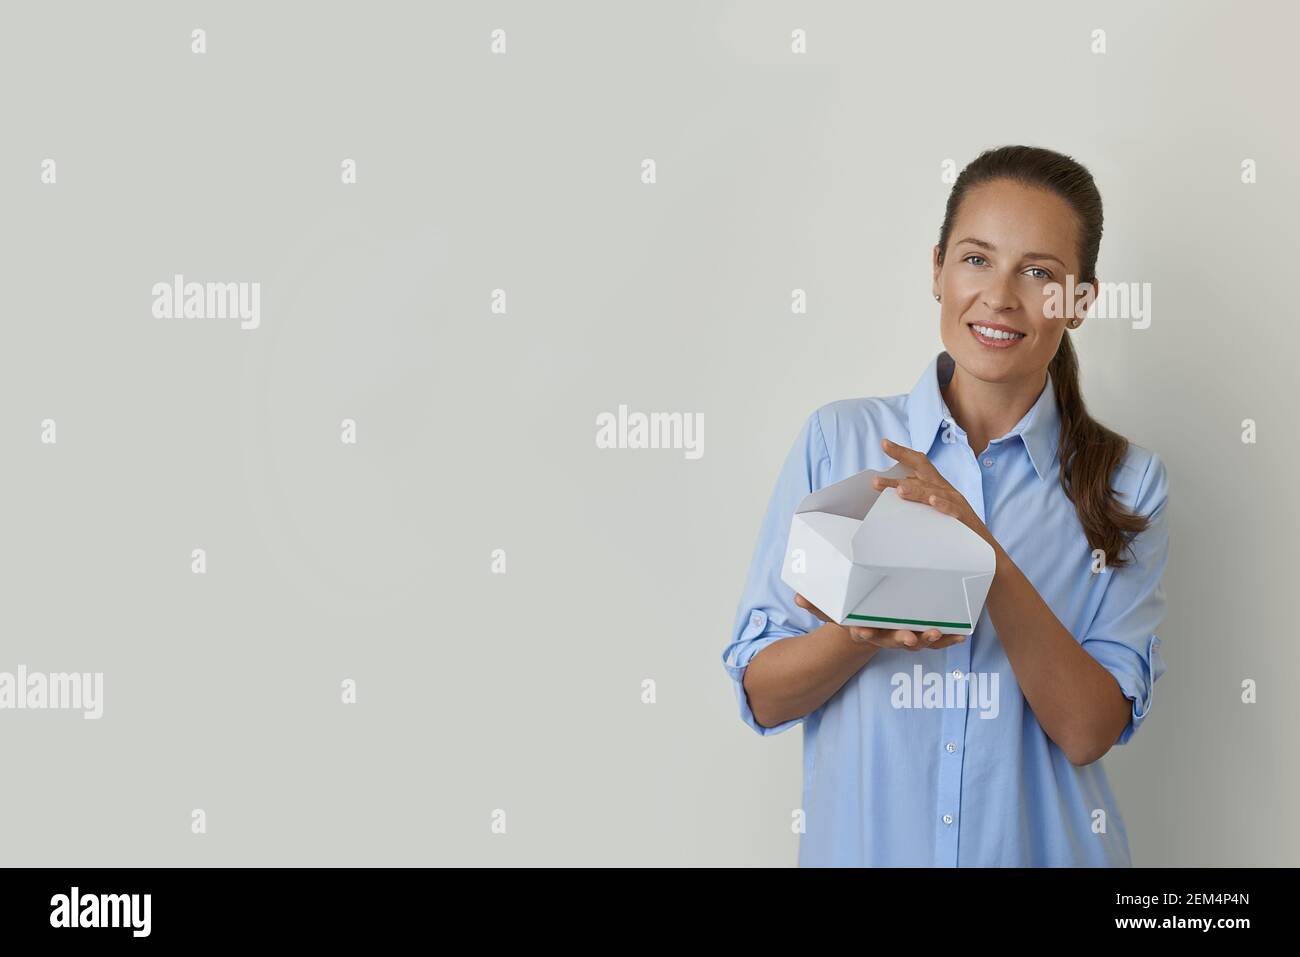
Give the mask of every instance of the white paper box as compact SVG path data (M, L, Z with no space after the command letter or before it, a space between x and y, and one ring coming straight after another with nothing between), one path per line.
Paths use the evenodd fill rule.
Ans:
M840 625L924 631L934 627L947 634L971 634L979 618L995 572L995 549L970 528L926 503L903 500L892 487L878 492L871 483L874 476L905 478L912 470L900 464L886 471L866 470L805 496L793 515L782 580Z

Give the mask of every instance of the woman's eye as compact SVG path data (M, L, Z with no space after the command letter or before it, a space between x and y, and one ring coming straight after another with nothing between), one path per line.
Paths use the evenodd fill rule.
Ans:
M1032 278L1043 280L1050 280L1052 277L1051 273L1042 267L1030 267L1029 272L1038 274ZM986 263L985 258L978 254L971 254L963 258L963 261L978 266ZM972 262L972 260L979 260L979 262Z

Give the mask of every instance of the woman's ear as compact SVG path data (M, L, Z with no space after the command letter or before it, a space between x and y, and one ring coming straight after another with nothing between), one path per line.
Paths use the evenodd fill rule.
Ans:
M1075 300L1073 304L1072 316L1067 322L1067 327L1072 330L1077 330L1081 327L1098 295L1099 282L1095 277L1089 281L1080 284L1075 287Z
M941 287L940 278L942 267L940 260L940 248L937 244L933 247L932 258L933 280L932 295L937 301L941 294Z

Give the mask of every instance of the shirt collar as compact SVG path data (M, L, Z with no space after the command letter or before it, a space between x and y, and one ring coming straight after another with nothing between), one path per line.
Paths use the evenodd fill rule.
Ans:
M943 350L932 360L909 395L907 406L911 447L928 455L941 427L946 428L950 421L954 429L958 429L940 391L940 385L950 381L956 365L948 352ZM1060 432L1060 418L1051 375L1048 371L1045 387L1033 406L1010 432L994 441L1000 442L1018 434L1040 479L1050 476L1056 458Z

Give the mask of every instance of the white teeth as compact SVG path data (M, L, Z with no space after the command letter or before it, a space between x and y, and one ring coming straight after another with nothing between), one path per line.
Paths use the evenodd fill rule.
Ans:
M1016 339L1023 338L1024 334L1020 333L1011 333L994 329L975 324L973 327L979 333L987 338L998 339Z

